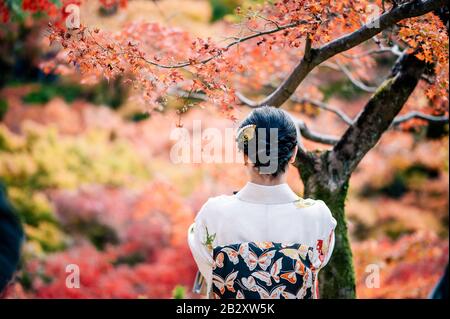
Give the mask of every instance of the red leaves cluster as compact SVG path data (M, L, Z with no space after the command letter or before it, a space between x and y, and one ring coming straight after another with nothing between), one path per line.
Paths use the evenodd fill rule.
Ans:
M399 37L408 45L410 49L417 52L416 56L420 59L434 65L435 78L433 83L427 90L427 95L431 100L436 96L443 99L448 102L449 74L448 61L449 63L449 40L446 27L440 18L432 13L426 14L428 15L405 20L399 32Z
M117 249L109 249L103 253L88 245L82 245L73 249L52 255L43 264L36 260L27 264L27 270L34 275L32 283L34 291L18 294L22 290L19 285L10 290L9 296L20 297L51 298L170 298L175 285L183 285L187 287L191 287L195 273L196 267L187 246L169 249L162 249L155 258L154 263L142 263L132 266L125 264L113 264L118 262L120 255L124 253ZM69 264L78 264L80 271L80 289L71 289L66 287L66 277L65 266ZM51 279L46 283L45 278Z
M95 186L75 191L57 191L51 196L61 222L72 234L74 242L68 250L50 255L45 260L33 259L28 262L23 272L30 276L32 288L28 293L39 298L170 298L175 285L191 286L196 272L196 267L186 242L186 231L192 220L193 213L182 201L173 188L164 183L156 182L143 191L134 191ZM76 225L83 222L100 224L109 227L115 231L119 238L119 244L109 244L101 251L86 242L86 234L78 234L73 230ZM66 286L66 267L69 263L77 265L80 270L80 289L71 289Z
M431 232L418 232L413 234L404 236L400 240L393 242L387 239L376 242L374 240L353 244L353 250L355 258L355 266L358 280L357 285L357 293L359 298L427 298L440 278L448 261L448 241L443 241ZM366 284L367 276L371 274L366 267L371 264L380 266L380 283L379 287L373 287Z
M172 28L164 27L154 23L137 23L128 25L120 32L113 34L96 30L92 31L82 26L79 30L65 31L53 27L49 40L60 42L67 54L67 62L76 66L86 78L95 77L104 77L109 79L121 76L134 85L134 89L143 92L141 96L150 109L159 108L169 90L192 92L203 91L226 110L233 105L233 95L228 83L230 75L235 69L234 65L222 56L223 49L214 44L211 39L204 40L190 37L188 33ZM182 70L170 66L186 63L188 68ZM226 92L228 94L217 94L216 91ZM203 60L213 58L206 64Z
M58 12L58 8L56 6L52 1L48 0L23 0L22 5L22 9L31 13L33 13L44 12L48 14L48 16L52 17L56 16Z

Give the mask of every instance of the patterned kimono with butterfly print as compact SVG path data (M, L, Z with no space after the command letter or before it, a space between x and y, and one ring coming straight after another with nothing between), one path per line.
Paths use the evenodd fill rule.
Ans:
M321 263L314 264L313 259L315 258L313 248L298 244L287 245L278 243L265 242L263 243L245 243L215 247L213 254L214 260L212 275L212 298L217 299L311 299L317 297L316 276Z
M299 198L287 185L265 186L249 183L235 195L212 198L202 207L188 233L188 240L194 258L206 285L206 294L211 298L282 299L302 298L300 299L318 298L318 272L329 262L334 246L334 230L336 222L324 201Z

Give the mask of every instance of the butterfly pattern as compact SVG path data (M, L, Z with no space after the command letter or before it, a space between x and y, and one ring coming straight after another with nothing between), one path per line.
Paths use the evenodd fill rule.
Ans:
M219 291L222 296L226 290L226 289L234 294L236 291L234 287L235 283L235 281L238 275L238 271L236 271L226 275L225 279L219 275L215 274L214 273L212 279L214 287Z
M299 244L287 244L267 242L261 243L246 242L224 246L218 246L213 249L213 256L215 261L213 267L213 283L211 297L218 299L311 299L318 298L317 283L318 264L315 258L314 248Z

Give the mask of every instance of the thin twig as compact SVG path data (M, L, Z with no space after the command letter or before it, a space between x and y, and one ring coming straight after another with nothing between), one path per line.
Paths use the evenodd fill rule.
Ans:
M446 123L450 120L448 116L437 116L426 114L417 111L413 111L404 115L397 116L393 121L392 125L398 125L412 119L421 119L429 122L438 123Z
M336 64L342 72L343 72L353 85L362 90L366 92L372 93L376 91L376 87L369 86L365 84L360 80L353 76L353 75L349 69L344 65L338 62L336 62Z
M144 61L150 64L161 68L170 69L183 68L192 65L205 64L216 58L220 56L229 49L239 44L252 39L266 35L272 34L283 30L296 27L302 24L306 24L309 22L305 20L299 20L292 23L286 25L280 26L270 30L257 32L258 33L253 34L237 39L221 49L219 49L217 53L212 55L209 57L199 61L187 61L172 65L168 65L162 64L156 62L145 58L146 57L141 57Z
M293 101L300 104L306 103L310 103L312 105L329 112L333 113L339 117L343 122L349 125L353 124L353 120L346 114L342 111L327 104L327 103L313 99L308 98L306 97L298 98L292 95L291 100Z

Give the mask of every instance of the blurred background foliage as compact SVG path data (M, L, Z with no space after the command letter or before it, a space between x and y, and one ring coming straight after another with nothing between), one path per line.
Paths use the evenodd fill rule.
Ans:
M0 27L0 177L7 187L9 197L24 224L27 238L17 282L7 295L12 298L42 297L93 298L188 298L196 269L186 243L186 232L196 213L208 197L237 190L246 182L239 164L173 164L168 157L173 142L168 136L180 121L177 109L185 105L185 101L173 100L162 113L146 114L139 103L129 97L129 88L119 80L82 85L76 76L45 75L38 66L40 60L56 54L48 49L45 40L45 17L28 18L18 11L14 22ZM363 161L351 179L347 211L357 274L358 296L365 298L425 298L443 271L448 258L448 125L439 128L422 126L387 132L379 144ZM113 29L128 21L144 17L151 21L163 21L187 28L199 36L223 34L223 20L236 21L233 13L237 6L256 6L263 1L249 0L179 0L141 1L133 0L125 9L105 11L97 1L89 1L83 12L86 23ZM357 114L366 95L342 77L330 77L317 85L326 101L331 101L351 114ZM330 114L292 102L288 107L291 112L303 117L310 127L326 127L330 134L340 134L344 128ZM203 110L193 107L181 117L184 127L191 131L193 119L200 119L210 127L222 129L233 127L233 123L214 110ZM82 270L82 289L68 289L65 285L65 266L75 262ZM365 284L366 266L374 263L382 267L381 289L368 289ZM301 195L302 189L297 173L291 171L288 183ZM306 147L313 149L322 146L306 142ZM380 69L393 61L380 61ZM249 110L242 109L242 117Z

